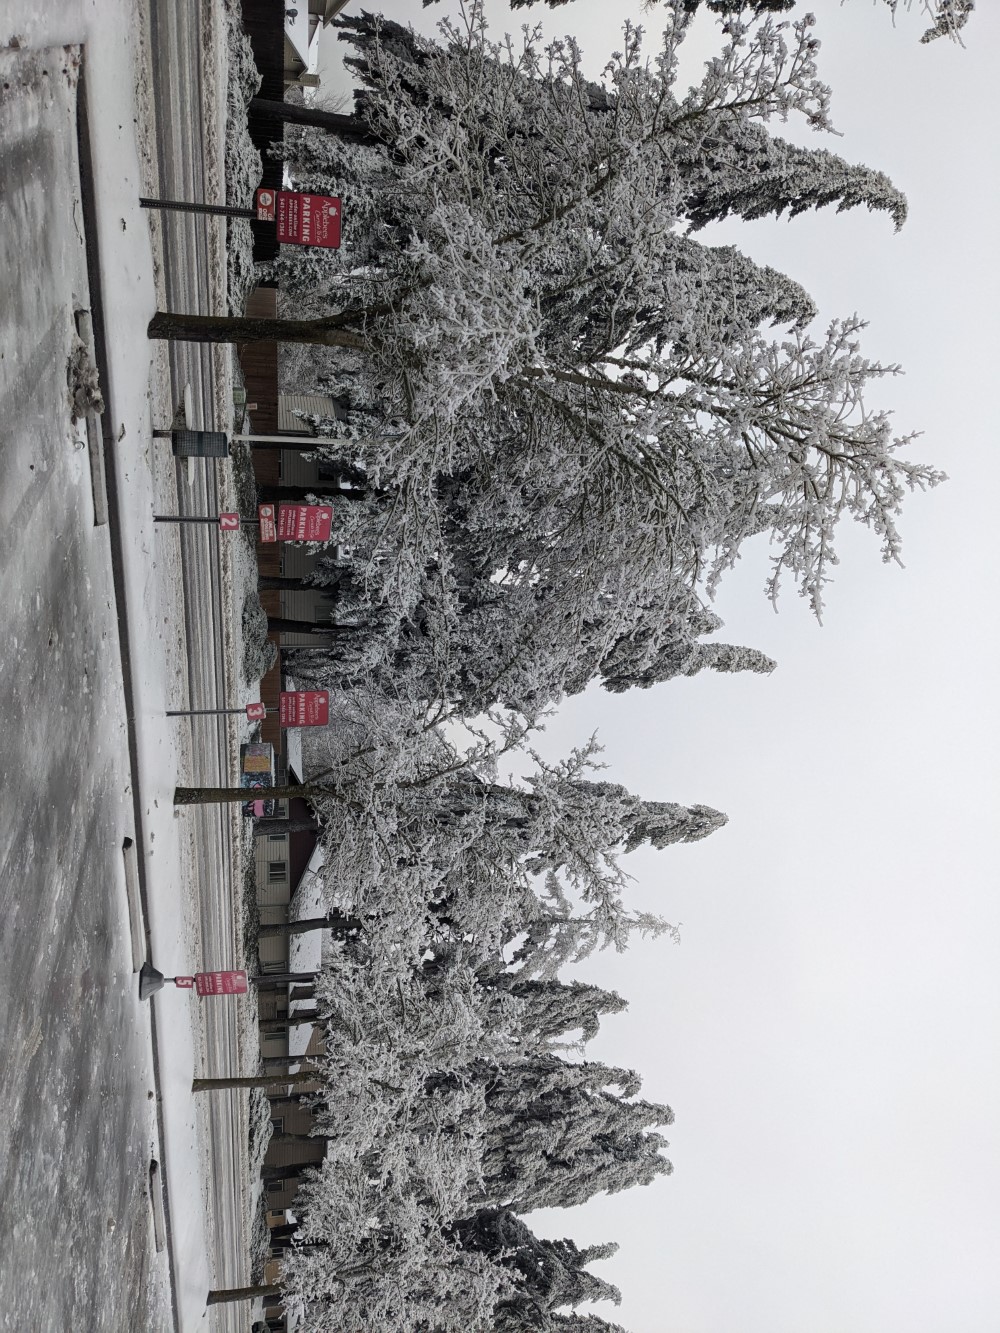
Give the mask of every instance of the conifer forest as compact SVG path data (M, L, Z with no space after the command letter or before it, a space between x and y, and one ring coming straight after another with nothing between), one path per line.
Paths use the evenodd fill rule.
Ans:
M778 605L799 596L819 619L845 529L859 524L874 534L884 562L900 561L905 499L945 480L890 412L896 366L868 353L863 313L820 308L796 278L708 239L714 222L868 209L888 233L906 226L908 200L882 170L841 156L820 44L823 25L850 24L855 0L815 17L793 0L666 0L650 6L645 29L626 24L614 53L583 52L572 36L539 38L529 5L517 4L510 38L489 25L477 0L442 15L435 40L353 7L336 21L358 92L335 129L288 124L281 152L291 188L343 198L346 239L337 252L285 246L266 272L283 294L278 321L206 319L195 333L160 317L158 336L282 340L286 382L335 401L335 415L308 419L337 514L339 554L323 554L310 581L328 589L341 633L286 655L297 682L330 691L334 726L309 742L305 795L320 821L329 941L310 999L324 1044L304 1076L326 1160L300 1177L295 1231L282 1255L282 1298L316 1333L615 1333L616 1289L591 1268L613 1250L534 1235L530 1213L645 1185L670 1173L671 1107L643 1099L639 1073L588 1058L587 1044L629 997L580 981L574 967L599 950L625 951L638 936L678 939L677 922L639 910L630 902L629 853L711 838L727 821L700 790L652 801L602 776L597 740L585 738L558 763L536 755L533 739L559 701L587 690L669 690L672 679L705 672L770 674L775 662L752 645L726 642L712 599L752 539L769 544L770 569L760 595ZM975 40L971 2L929 5L925 40ZM715 54L692 81L683 57L692 24L714 22ZM547 13L547 31L573 28L575 4ZM818 132L808 149L783 136L792 123Z

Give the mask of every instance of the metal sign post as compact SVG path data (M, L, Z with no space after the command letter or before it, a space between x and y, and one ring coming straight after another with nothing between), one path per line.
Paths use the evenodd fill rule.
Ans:
M211 524L219 527L223 531L238 531L242 525L249 526L255 526L259 525L259 519L250 519L242 518L237 512L226 512L215 515L204 516L184 515L153 515L154 522L161 523L180 523Z
M222 205L140 197L140 207L165 211L175 211L206 215L256 219L259 214L256 209Z
M203 215L229 217L275 223L278 243L337 249L341 243L341 198L302 192L261 188L256 191L254 208L217 204L140 197L139 202L143 208Z
M275 709L268 709L261 703L251 702L244 707L232 708L220 708L177 710L167 710L165 715L169 717L192 716L245 715L251 721L259 721L268 713L274 713Z

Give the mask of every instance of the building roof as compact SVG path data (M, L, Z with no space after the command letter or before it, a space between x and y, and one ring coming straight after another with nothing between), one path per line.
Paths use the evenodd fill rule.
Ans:
M284 29L286 40L301 62L304 68L308 68L310 57L310 36L309 9L306 0L285 0L285 14Z
M326 914L327 909L323 888L322 868L326 857L322 845L318 843L293 894L289 914L291 920L303 920ZM314 930L289 937L289 970L293 972L314 972L320 970L322 959L322 944L326 931ZM288 1055L304 1055L314 1032L313 1024L301 1024L288 1028ZM291 1001L289 1007L292 1012L305 1003L311 1002Z

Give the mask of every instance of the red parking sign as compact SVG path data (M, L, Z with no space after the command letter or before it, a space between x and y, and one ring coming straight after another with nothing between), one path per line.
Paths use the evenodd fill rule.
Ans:
M227 994L245 994L248 989L247 976L244 970L231 970L195 973L195 981L196 991L199 996Z
M299 192L279 191L277 195L277 238L279 242L331 248L339 248L341 239L341 202L339 198Z
M280 243L307 245L328 248L338 248L341 242L341 198L308 193L261 188L256 191L256 216L259 221L277 222L277 238Z
M326 542L330 540L332 528L332 507L319 505L280 504L278 508L277 538L281 541L297 541Z
M322 691L282 691L279 697L279 722L281 727L286 728L310 726L327 726L329 721L329 691Z

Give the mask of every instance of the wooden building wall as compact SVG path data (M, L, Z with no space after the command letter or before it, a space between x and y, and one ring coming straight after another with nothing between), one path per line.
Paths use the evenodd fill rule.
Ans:
M249 412L253 433L272 434L278 430L278 393L277 342L242 343L237 350L245 384L248 403L257 405ZM249 295L245 311L248 316L272 318L277 314L277 288L273 286L258 286ZM261 700L269 709L278 707L278 697L281 687L280 640L278 635L268 635L280 652L274 665L261 680ZM252 457L255 476L262 484L277 484L280 478L280 453L254 450ZM259 574L264 575L279 575L282 569L279 544L258 544L256 548ZM282 735L276 714L269 713L261 725L261 739L273 744L276 754L282 753ZM270 616L281 616L280 593L265 592L260 595L263 609Z

